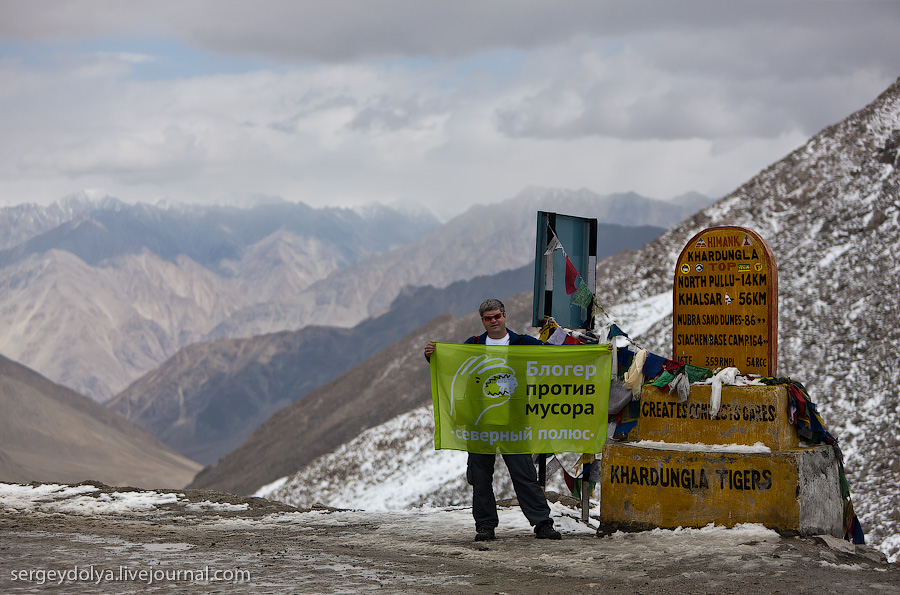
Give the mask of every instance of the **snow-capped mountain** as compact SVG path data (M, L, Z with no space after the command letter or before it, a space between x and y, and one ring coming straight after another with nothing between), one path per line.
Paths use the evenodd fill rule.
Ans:
M610 223L643 225L667 213L669 222L689 212L685 206L628 195L601 197L587 191L529 190L499 208L477 208L439 227L436 218L420 210L370 206L358 209L315 209L301 203L266 202L247 207L127 204L112 197L74 195L46 207L24 205L0 209L0 353L96 400L105 401L191 343L222 338L245 338L318 324L350 328L366 318L384 311L407 285L443 287L452 282L520 267L533 259L534 206L595 213ZM457 259L444 258L448 251L462 256Z
M893 363L900 340L900 308L897 304L897 289L900 285L900 265L894 253L900 244L900 79L870 105L822 131L803 146L757 175L725 198L674 227L639 251L616 254L598 263L598 297L622 329L653 351L668 356L672 351L672 289L676 258L687 241L702 229L720 225L744 226L758 231L773 250L779 271L779 326L778 375L805 383L828 427L842 447L854 505L870 542L896 559L900 553L900 397L900 371ZM370 485L363 492L372 498L390 491L379 488L431 461L430 445L417 439L425 431L421 410L409 412L364 435L365 445L383 445L365 453L366 466L391 468L391 473L334 477L335 453L326 453L291 476L267 476L268 492L288 502L312 499L323 503L345 496L340 487L342 481L363 481ZM380 365L409 374L420 346L415 344L426 336L452 340L463 334L456 319L396 346L393 361ZM525 293L512 303L511 316L526 321L532 297ZM410 404L428 405L427 378ZM418 458L395 446L407 441L421 446ZM400 468L389 467L393 458L414 461ZM390 495L402 502L416 501L415 497ZM415 493L422 498L435 491L430 487ZM412 436L396 429L409 426ZM374 501L366 505L381 506L385 503Z
M386 208L370 209L364 217L349 209L315 209L299 203L270 203L246 209L224 207L128 205L115 199L74 196L44 208L30 205L0 209L0 235L9 247L0 251L0 352L79 392L103 402L144 373L160 364L186 344L204 339L221 321L264 303L272 312L284 311L295 296L336 269L352 265L360 259L411 241L438 223L420 214L405 216Z
M115 210L125 206L122 202L112 197L95 195L94 193L80 192L63 198L47 206L28 203L0 209L0 229L4 230L0 238L0 250L4 250L17 246L34 237L68 222L85 213L99 208Z
M428 286L443 287L453 282L521 267L533 261L537 209L587 217L596 217L601 223L621 226L666 228L696 211L692 207L703 195L693 195L686 205L647 198L633 193L600 195L585 189L573 190L530 187L513 198L495 204L474 207L414 240L386 253L373 255L344 268L337 269L294 296L289 303L260 303L233 314L210 333L209 338L250 336L285 329L299 329L311 324L327 324L350 327L385 310L405 286ZM614 244L632 232L608 227L603 230L607 244Z

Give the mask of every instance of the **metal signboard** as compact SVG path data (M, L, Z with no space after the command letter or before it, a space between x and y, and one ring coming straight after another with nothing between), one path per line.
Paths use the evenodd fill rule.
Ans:
M571 304L566 288L567 257L577 273L577 284L584 282L591 293L596 294L597 233L598 227L597 218L586 218L541 211L537 211L537 224L533 310L533 326L540 327L545 316L552 316L560 326L573 329L591 328L588 309Z

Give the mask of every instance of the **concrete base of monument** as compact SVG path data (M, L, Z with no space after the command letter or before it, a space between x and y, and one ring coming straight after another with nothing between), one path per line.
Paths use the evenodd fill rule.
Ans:
M758 523L780 532L807 535L827 534L839 537L843 535L843 502L840 491L839 468L834 450L828 446L772 452L713 452L655 445L650 447L629 443L608 443L603 452L601 466L601 524L626 530L643 530L651 528L703 527L711 523L728 527L743 523Z
M760 443L773 450L795 449L799 447L796 429L788 420L788 393L785 385L767 386L722 386L720 407L715 418L709 416L712 387L708 385L691 385L689 401L677 403L677 396L651 385L645 385L642 392L640 421L637 429L641 440L660 441L672 441L673 436L689 436L691 442L707 444L735 444L752 445Z

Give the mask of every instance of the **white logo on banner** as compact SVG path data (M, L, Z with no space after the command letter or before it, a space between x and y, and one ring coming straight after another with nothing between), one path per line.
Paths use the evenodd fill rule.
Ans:
M484 355L469 357L460 367L454 375L451 387L450 400L451 404L450 415L454 415L454 406L456 399L454 393L456 386L457 380L463 377L474 375L478 376L487 372L492 373L482 384L482 392L486 398L499 401L486 406L473 424L477 426L486 412L497 407L507 404L518 385L514 370L508 366L505 359Z

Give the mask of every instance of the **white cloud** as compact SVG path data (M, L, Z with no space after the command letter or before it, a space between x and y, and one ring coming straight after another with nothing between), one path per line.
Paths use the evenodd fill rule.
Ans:
M160 2L146 3L66 2L56 11L41 10L29 1L0 4L0 35L9 40L0 61L0 204L51 201L83 187L102 188L126 201L168 199L203 202L265 194L322 205L414 199L448 214L476 202L503 200L528 185L590 188L600 193L633 190L661 198L695 190L714 195L726 193L824 127L868 103L896 77L892 61L900 49L900 15L894 3L786 2L703 2L427 3L393 0L372 5L353 2ZM166 75L150 69L201 56L223 56L217 70ZM161 56L130 40L153 39L171 53ZM228 68L227 57L254 57L253 67Z

